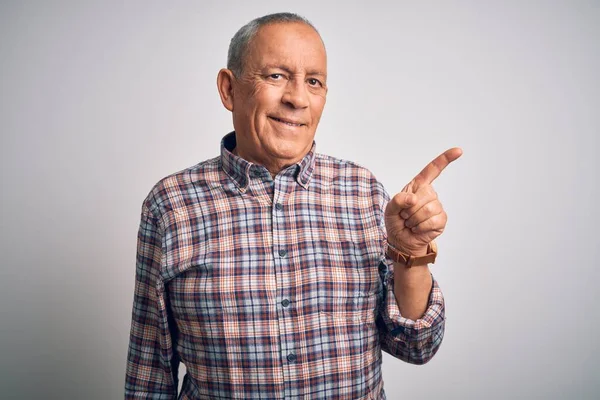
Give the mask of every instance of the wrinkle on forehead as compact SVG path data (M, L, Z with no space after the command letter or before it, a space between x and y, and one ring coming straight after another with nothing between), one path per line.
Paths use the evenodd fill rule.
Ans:
M310 26L298 23L287 23L267 25L261 28L250 44L245 62L248 70L254 73L260 72L268 66L283 66L294 73L319 74L326 77L327 59L325 48L320 35ZM279 30L278 35L273 35L274 28Z

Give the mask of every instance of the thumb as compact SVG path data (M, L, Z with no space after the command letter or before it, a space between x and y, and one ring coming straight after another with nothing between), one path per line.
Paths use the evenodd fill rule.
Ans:
M400 192L393 197L389 202L386 208L386 214L398 214L404 209L409 208L416 204L416 197L413 193L405 192Z

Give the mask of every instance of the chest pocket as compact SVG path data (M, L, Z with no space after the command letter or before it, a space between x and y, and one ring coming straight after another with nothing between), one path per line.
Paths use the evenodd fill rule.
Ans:
M362 244L361 245L348 241L326 242L320 243L317 260L319 303L319 311L334 318L366 323L373 323L377 313L378 302L382 292L382 285L378 270L380 254L376 245Z

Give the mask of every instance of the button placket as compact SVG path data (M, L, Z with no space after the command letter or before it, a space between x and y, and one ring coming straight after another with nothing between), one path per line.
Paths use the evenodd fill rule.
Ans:
M288 381L293 380L296 375L296 367L291 365L297 363L295 336L294 330L295 322L291 306L292 302L288 296L292 293L291 286L290 262L292 262L289 239L286 234L287 220L290 216L285 212L285 200L290 188L287 176L283 175L275 177L271 211L272 215L272 248L277 285L276 294L278 299L277 310L277 316L279 328L280 355L284 380Z

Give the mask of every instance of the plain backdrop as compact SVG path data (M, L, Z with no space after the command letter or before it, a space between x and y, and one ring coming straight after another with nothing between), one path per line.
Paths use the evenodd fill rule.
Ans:
M8 399L122 399L133 293L137 228L143 199L158 179L218 154L220 138L232 129L231 116L221 105L216 88L216 72L225 65L228 43L236 30L255 17L286 10L303 14L317 26L326 44L329 62L329 95L316 138L318 151L358 162L371 170L394 195L434 157L449 147L461 146L465 154L439 177L434 185L449 215L448 227L438 242L441 254L432 269L445 295L447 311L446 335L437 356L425 366L409 365L386 355L383 367L388 399L591 399L600 397L600 308L597 301L600 267L598 226L600 103L600 1L381 1L349 2L305 1L296 3L268 1L39 1L0 1L0 111L1 155L0 397Z

